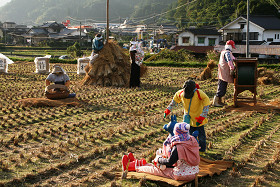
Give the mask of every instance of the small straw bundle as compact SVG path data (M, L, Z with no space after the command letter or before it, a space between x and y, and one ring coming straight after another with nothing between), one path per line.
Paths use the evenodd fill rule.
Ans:
M211 78L212 78L212 70L215 68L216 64L214 61L215 60L210 60L207 65L207 66L203 71L198 77L199 80L205 80Z

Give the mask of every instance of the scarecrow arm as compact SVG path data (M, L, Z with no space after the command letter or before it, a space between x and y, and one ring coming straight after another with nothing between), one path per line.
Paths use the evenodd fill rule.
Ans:
M176 146L174 146L172 150L169 158L168 159L160 157L158 160L158 163L164 165L166 165L168 167L172 167L178 160L178 154Z

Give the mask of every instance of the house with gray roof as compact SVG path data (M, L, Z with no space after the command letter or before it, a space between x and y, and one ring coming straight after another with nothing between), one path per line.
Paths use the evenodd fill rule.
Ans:
M178 35L178 46L213 46L219 44L220 40L220 34L216 29L212 28L188 28L183 32Z
M269 15L251 15L249 18L249 40L251 45L259 45L263 44L270 45L280 44L280 20L278 17ZM247 17L245 16L241 16L236 19L218 30L221 33L222 37L222 41L224 42L228 40L234 40L236 44L246 44L247 21Z
M82 28L81 33L78 28L72 29L64 28L61 32L57 33L49 33L49 37L52 39L57 40L61 40L63 42L74 42L79 41L80 35L81 37L81 39L88 42L91 42L91 39L86 37L88 36L87 35Z
M27 32L29 28L28 29L26 25L17 25L16 23L12 22L4 22L3 24L3 28L1 28L0 34L0 38L5 37L5 43L8 44L15 44L20 40L18 37ZM22 38L21 36L20 38Z
M205 54L209 51L214 50L214 46L218 44L219 44L221 37L220 39L220 34L215 28L211 28L210 27L206 28L188 28L186 29L178 35L178 40L177 45L171 47L171 49L176 51L177 50L184 49L192 52L195 54Z
M48 33L44 28L34 27L32 28L30 28L26 33L21 35L21 36L25 38L25 40L29 43L35 44L35 45L41 42L42 41L47 40L49 37Z
M80 35L82 40L82 41L89 42L91 42L91 40L82 29L81 33L78 28L73 29L69 29L67 28L62 24L60 24L54 21L49 21L40 26L29 29L25 34L21 35L21 36L25 38L26 41L30 42L34 45L36 45L43 41L48 41L53 40L51 41L70 42L75 42L80 40Z
M48 32L49 33L58 33L62 31L62 30L66 28L63 24L58 23L55 21L49 21L40 26L40 28L46 29Z

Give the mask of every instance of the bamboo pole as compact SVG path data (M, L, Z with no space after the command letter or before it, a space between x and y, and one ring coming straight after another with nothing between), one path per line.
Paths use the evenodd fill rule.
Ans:
M250 22L249 21L250 9L249 0L247 0L247 25L246 40L246 58L249 58L250 57L250 53L249 46L250 45L249 42L250 39L248 38L250 37L249 33L250 35L249 30L250 32L249 27Z
M106 13L107 21L106 36L106 42L110 41L109 40L109 0L107 0L107 9Z

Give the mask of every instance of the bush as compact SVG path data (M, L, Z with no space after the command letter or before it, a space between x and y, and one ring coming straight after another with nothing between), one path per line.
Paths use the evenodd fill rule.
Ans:
M219 58L220 54L214 50L210 51L207 52L207 56L208 62L210 60L214 60L216 62L220 61L219 60Z
M202 68L203 66L203 68L207 66L207 65L204 61L204 63L192 61L193 62L181 62L169 61L161 60L163 61L159 60L161 61L154 61L146 62L142 62L147 66L151 66L168 67L182 67L186 68L188 67L199 68L197 67Z
M67 48L67 55L68 53L71 57L75 58L80 57L84 54L83 53L81 50L80 46L78 42L77 41L74 45Z
M192 53L188 51L184 49L183 49L176 51L167 49L163 51L153 60L163 60L163 59L177 62L192 61L194 59L194 55L190 54Z
M144 61L148 59L155 54L145 53L144 57Z

